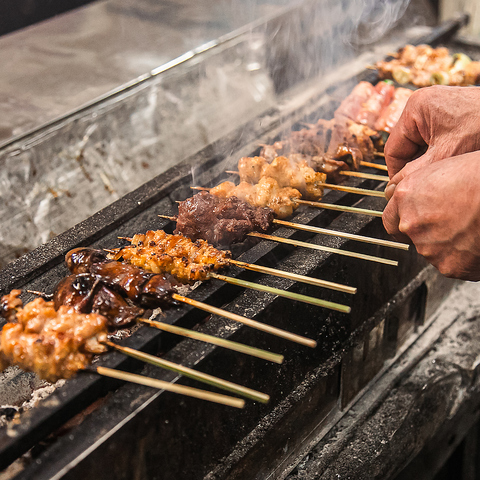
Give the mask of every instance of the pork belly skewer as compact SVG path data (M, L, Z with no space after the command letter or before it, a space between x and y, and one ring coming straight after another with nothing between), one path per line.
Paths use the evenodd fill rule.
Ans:
M385 240L318 227L279 220L274 218L274 211L267 207L256 207L235 197L224 198L202 191L182 202L178 202L178 215L174 217L162 216L177 222L177 228L174 233L183 235L194 241L203 239L214 245L227 247L234 243L243 241L246 235L251 232L267 233L272 225L276 224L296 229L333 236L337 236L367 243L405 250L409 250L409 245L402 243Z
M148 272L135 265L108 259L104 251L87 248L78 248L67 253L66 259L68 268L74 273L90 273L94 275L107 285L120 291L126 296L132 299L144 299L143 287L151 285L151 281L145 282L145 278L155 277L162 277L162 275ZM315 349L316 344L314 340L241 316L174 293L171 293L172 301L185 303L210 313L216 314L251 327ZM271 288L271 293L286 294L291 293ZM149 303L155 299L150 288L148 297ZM349 312L349 307L341 306L344 311ZM211 268L203 270L202 275L206 274ZM291 294L297 299L302 296L295 294ZM157 304L153 303L152 308L157 308ZM317 300L310 297L305 297L313 301ZM172 265L171 261L164 265ZM165 293L160 292L160 298ZM119 252L115 255L120 257ZM154 281L158 283L159 279Z
M62 378L70 378L80 370L88 369L95 355L105 352L109 343L107 339L107 319L99 314L83 314L65 306L56 311L52 302L46 302L43 298L38 298L24 306L19 298L20 290L14 290L9 294L1 298L0 314L9 322L3 326L0 341L0 366L2 370L11 365L19 366L23 370L35 372L39 377L50 382L55 382ZM243 400L192 388L175 385L141 376L102 367L91 367L91 370L99 374L195 397L240 408L244 406Z
M144 310L136 306L130 306L120 294L102 284L100 280L90 273L70 275L61 280L51 295L41 292L28 290L28 292L53 300L56 311L62 306L72 308L79 313L98 313L106 317L108 327L116 329L127 327L136 322L147 324L155 328L185 337L195 339L277 363L283 363L284 356L239 343L158 321L142 318Z

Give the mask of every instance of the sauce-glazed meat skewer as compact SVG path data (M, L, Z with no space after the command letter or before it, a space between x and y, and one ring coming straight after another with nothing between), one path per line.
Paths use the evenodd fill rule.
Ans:
M75 309L78 313L98 313L104 315L107 319L109 328L117 329L127 327L136 322L142 323L173 334L201 341L266 360L282 364L284 357L280 355L236 342L216 337L199 332L158 321L151 320L141 317L145 310L135 306L131 306L116 292L103 285L99 279L90 274L72 274L60 281L53 294L46 294L42 292L26 290L30 293L53 300L56 311L62 306Z
M67 253L66 259L67 265L72 273L91 273L101 280L106 285L123 292L123 294L137 300L142 299L145 292L142 293L143 285L151 285L151 281L141 284L153 276L162 277L162 275L149 272L135 265L108 259L104 251L88 248L78 248ZM224 310L198 301L181 296L170 291L171 302L182 302L211 313L216 314L237 322L242 323L256 329L312 348L316 347L316 342L310 339ZM149 303L153 308L157 308L151 291L149 291ZM142 264L145 259L140 259ZM272 289L275 294L277 289ZM311 297L306 297L313 300Z

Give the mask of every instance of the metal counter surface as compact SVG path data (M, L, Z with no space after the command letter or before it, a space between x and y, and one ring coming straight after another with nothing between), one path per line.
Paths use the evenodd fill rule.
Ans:
M166 64L192 50L201 49L258 19L277 14L283 10L282 3L293 5L298 2L241 1L233 2L206 0L197 1L179 0L158 2L151 0L106 0L93 3L25 29L0 38L0 144L74 110L91 101Z

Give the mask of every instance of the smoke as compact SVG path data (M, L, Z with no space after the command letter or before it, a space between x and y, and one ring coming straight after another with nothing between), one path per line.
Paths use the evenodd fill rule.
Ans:
M381 39L404 15L411 0L357 0L358 6L361 12L358 24L352 33L351 37L352 43L359 45L365 45L373 43Z

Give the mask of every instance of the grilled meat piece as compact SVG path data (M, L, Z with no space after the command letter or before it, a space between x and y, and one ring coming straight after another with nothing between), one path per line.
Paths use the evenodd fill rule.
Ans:
M358 123L365 125L371 128L374 128L375 124L383 109L389 105L393 98L395 91L393 84L385 82L380 82L376 85L373 93L363 105L354 120Z
M80 313L97 313L106 317L108 321L108 326L112 328L122 328L132 323L144 313L143 309L136 306L129 305L125 299L118 293L105 286L98 278L91 274L88 273L84 274L73 274L60 281L55 290L53 297L54 307L58 310L62 305L73 308Z
M218 250L204 240L199 239L194 242L183 235L170 235L161 230L156 231L149 231L145 234L137 234L131 240L131 245L123 248L115 255L115 259L122 258L136 268L141 267L156 274L162 272L169 273L180 281L185 283L208 279L209 273L229 265L230 252Z
M335 112L335 120L345 123L345 119L349 119L355 122L364 105L374 92L374 86L368 82L362 81L355 86L352 91L341 103Z
M301 195L299 191L290 187L285 187L281 188L275 179L268 177L262 177L256 185L245 182L241 182L238 186L231 182L224 182L211 189L209 193L225 198L236 197L256 207L270 207L278 218L285 218L291 215L298 206L294 199L300 199Z
M90 364L94 355L105 351L106 347L101 343L107 340L107 319L101 315L79 313L72 308L61 306L56 312L53 301L47 302L39 297L23 307L18 298L20 290L13 290L10 294L2 298L2 305L8 305L12 307L2 311L2 315L8 312L6 318L10 321L2 328L0 343L1 366L3 369L10 365L16 365L26 371L33 371L41 378L53 383L62 378L70 378L79 370L84 368ZM13 319L13 309L15 314Z
M255 207L235 197L223 198L213 195L205 191L203 191L179 203L179 212L176 219L177 225L174 233L183 235L194 241L202 238L211 244L219 246L229 246L235 243L243 241L248 233L254 231L266 233L273 222L274 214L273 210L267 207Z
M239 161L238 166L241 182L258 183L262 177L268 177L277 181L279 187L290 187L299 191L307 198L313 200L319 199L323 194L323 185L326 180L326 174L315 171L307 165L306 161L300 162L294 162L285 157L281 156L276 158L269 164L263 157L244 157Z
M94 249L81 247L66 253L66 264L72 273L90 273L105 285L127 297L138 306L146 308L155 308L160 307L164 308L176 303L172 298L175 282L170 276L148 272L136 266L109 259L104 252ZM92 260L106 258L96 263ZM123 256L117 255L116 259Z
M405 107L408 100L413 93L412 90L404 88L397 88L393 100L382 112L375 124L375 130L384 131L390 133L393 128L397 123Z

